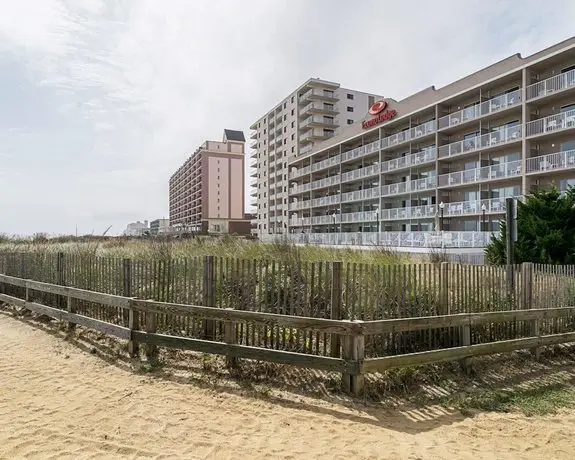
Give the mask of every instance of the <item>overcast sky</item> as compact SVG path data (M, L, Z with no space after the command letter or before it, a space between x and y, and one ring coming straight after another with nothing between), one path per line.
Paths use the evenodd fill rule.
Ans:
M441 86L519 51L524 56L574 35L575 1L571 0L439 0L433 1L329 0L0 0L0 233L29 234L36 232L63 233L100 233L112 224L112 233L121 233L129 221L168 217L168 176L206 139L221 139L223 128L240 129L249 135L249 125L310 76L340 82L343 86L400 99L429 86Z

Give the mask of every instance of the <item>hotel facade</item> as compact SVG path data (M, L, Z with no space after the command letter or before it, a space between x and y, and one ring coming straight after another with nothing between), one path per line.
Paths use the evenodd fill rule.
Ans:
M222 234L233 233L249 235L251 230L251 222L245 219L245 206L244 202L245 178L244 168L245 152L245 139L243 131L225 129L222 141L205 141L183 164L170 178L169 187L170 224L174 231Z
M252 124L251 143L251 208L257 211L254 223L261 239L273 239L288 233L288 204L289 194L288 159L307 154L323 141L329 139L364 117L367 110L380 96L341 87L339 83L332 82L315 78L311 78L288 95L261 118Z
M555 186L563 190L575 183L575 37L525 58L515 55L439 89L431 87L399 101L388 98L377 100L364 115L364 119L306 151L289 158L289 205L288 238L297 243L373 245L414 248L484 248L504 217L506 197L522 198L536 188ZM269 239L267 232L260 232L260 238Z

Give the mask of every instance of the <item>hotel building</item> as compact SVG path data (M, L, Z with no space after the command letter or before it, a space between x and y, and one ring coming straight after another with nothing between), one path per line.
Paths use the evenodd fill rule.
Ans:
M477 248L484 247L504 216L506 197L523 197L535 188L554 185L563 190L575 183L575 37L526 58L515 55L439 89L431 87L399 101L387 98L374 104L361 123L355 123L338 134L291 159L289 163L289 238L296 242L414 247Z
M245 138L243 132L225 129L222 141L205 141L171 177L169 183L170 221L173 228L189 232L250 234L250 221L245 219L244 192L245 188L244 181Z
M343 88L337 83L313 78L308 80L281 101L262 117L251 125L251 142L250 146L253 150L251 164L251 205L257 212L255 222L260 239L274 239L279 235L287 233L288 223L288 161L292 158L308 154L322 141L332 137L364 117L367 110L380 96Z

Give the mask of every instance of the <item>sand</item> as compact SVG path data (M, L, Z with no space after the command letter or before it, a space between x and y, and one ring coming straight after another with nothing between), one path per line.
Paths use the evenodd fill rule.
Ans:
M563 412L559 415L528 418L520 415L500 414L480 414L470 418L435 406L408 411L366 408L360 403L355 409L309 398L291 401L222 392L131 372L106 362L97 356L5 313L0 313L0 459L30 458L47 459L131 458L305 458L476 459L480 458L555 459L572 459L575 448L575 412Z

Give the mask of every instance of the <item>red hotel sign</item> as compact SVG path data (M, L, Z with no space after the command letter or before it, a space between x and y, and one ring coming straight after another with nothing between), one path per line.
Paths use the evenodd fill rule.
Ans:
M389 104L385 101L381 100L374 103L369 109L369 114L376 116L373 118L362 122L362 128L367 129L372 127L378 124L391 119L397 115L397 110L386 110Z

